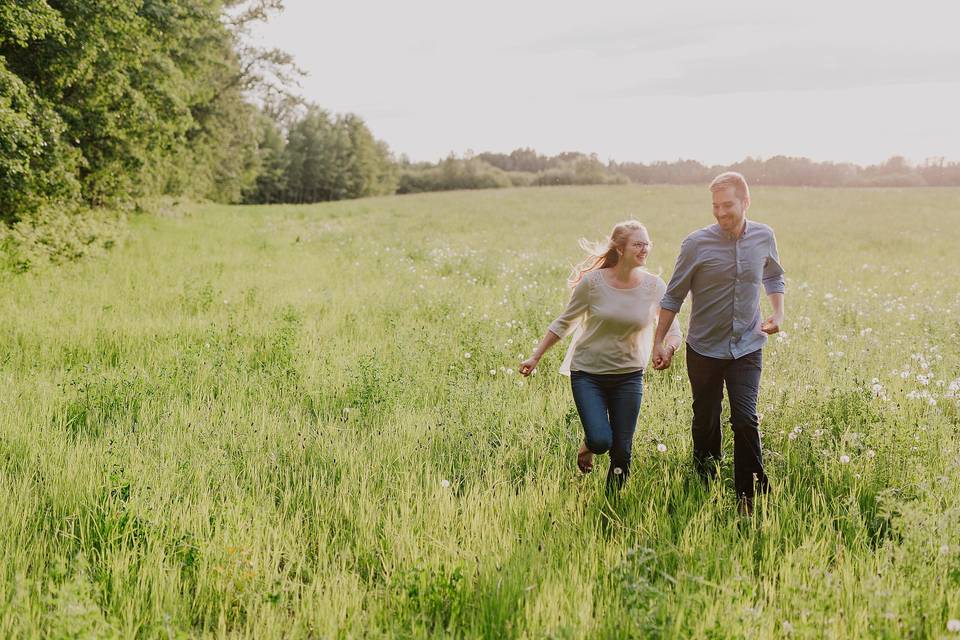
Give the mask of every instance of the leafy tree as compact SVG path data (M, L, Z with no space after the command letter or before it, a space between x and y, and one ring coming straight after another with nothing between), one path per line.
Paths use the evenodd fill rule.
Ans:
M75 176L80 157L76 149L64 142L63 135L66 125L53 108L29 83L23 81L8 65L8 56L22 56L32 42L43 38L62 39L65 27L59 15L44 1L16 2L0 0L0 223L12 224L34 212L46 202L73 202L79 197L79 185Z
M288 160L285 150L285 142L282 132L274 120L262 112L258 118L259 135L257 147L260 169L253 184L244 192L244 202L255 204L264 204L281 203L285 201L287 189L287 164Z

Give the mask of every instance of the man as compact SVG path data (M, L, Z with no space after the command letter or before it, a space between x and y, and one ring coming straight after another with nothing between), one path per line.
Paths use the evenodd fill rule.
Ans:
M725 383L731 408L731 423L734 435L734 473L740 513L752 514L754 491L767 491L768 483L763 467L757 406L762 363L762 349L769 335L779 332L784 316L784 280L773 232L767 225L748 220L745 215L750 203L749 188L743 176L735 172L725 172L716 177L711 184L714 217L717 223L693 232L683 241L673 274L663 297L652 355L655 369L667 369L671 364L674 350L664 344L666 333L688 293L692 293L692 310L687 337L686 358L693 399L692 435L695 466L705 478L712 475L721 456L721 407ZM774 312L764 322L760 320L760 288L761 282Z

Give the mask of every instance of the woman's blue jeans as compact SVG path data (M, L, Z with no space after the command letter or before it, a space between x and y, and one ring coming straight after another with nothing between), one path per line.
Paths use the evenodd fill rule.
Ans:
M619 374L595 374L579 371L571 371L571 384L575 402L584 431L586 447L595 454L610 453L610 464L607 477L607 487L619 489L629 474L632 454L632 445L643 394L643 369L635 372Z

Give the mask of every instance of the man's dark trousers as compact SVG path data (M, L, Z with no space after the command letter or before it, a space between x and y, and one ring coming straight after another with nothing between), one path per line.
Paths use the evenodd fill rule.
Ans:
M762 492L767 490L768 485L763 466L759 429L759 419L756 411L762 367L762 348L735 359L721 359L704 356L693 350L688 343L686 350L687 369L692 391L694 416L692 427L694 461L702 475L709 475L721 457L721 413L724 383L726 387L731 408L731 423L734 436L734 476L737 495L752 498L755 490Z

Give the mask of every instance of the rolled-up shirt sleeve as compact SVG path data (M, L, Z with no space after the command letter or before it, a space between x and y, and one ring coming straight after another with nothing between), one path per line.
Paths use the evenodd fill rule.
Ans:
M696 249L694 240L688 237L682 242L672 276L667 286L666 291L660 302L662 308L678 313L691 287L691 282L695 266Z
M768 255L764 264L762 282L767 295L785 292L785 288L784 271L780 263L775 236L771 233L769 241Z
M590 287L587 274L584 275L575 287L566 308L548 327L549 331L561 338L566 337L576 326L577 320L581 318L588 309L589 301L589 291Z

